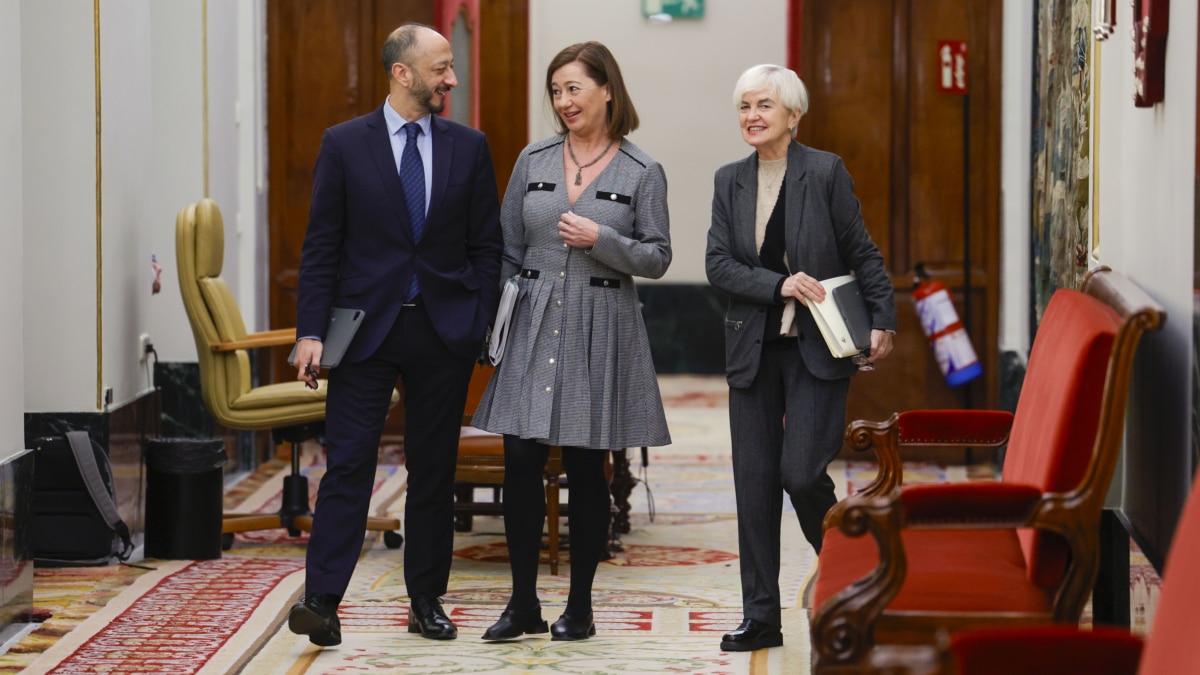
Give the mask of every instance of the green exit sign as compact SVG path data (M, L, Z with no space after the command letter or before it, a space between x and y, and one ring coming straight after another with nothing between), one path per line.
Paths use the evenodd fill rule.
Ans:
M642 9L644 17L692 19L702 18L704 14L704 0L642 0Z

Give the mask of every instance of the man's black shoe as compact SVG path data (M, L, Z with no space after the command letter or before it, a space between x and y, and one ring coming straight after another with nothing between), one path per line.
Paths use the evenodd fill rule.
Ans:
M782 646L783 640L781 632L779 628L754 619L745 619L737 629L729 633L724 634L720 646L722 651L753 651L765 648Z
M502 613L498 621L486 630L481 639L492 641L499 640L511 640L526 634L543 634L549 631L548 623L542 618L540 605L529 610L519 611L507 608Z
M424 637L429 639L446 640L455 639L457 635L457 629L442 609L441 600L437 598L416 597L412 599L410 609L408 633L419 633Z
M550 630L552 637L552 641L570 641L583 640L595 635L596 631L593 619L593 614L590 610L584 615L577 617L570 616L565 610L561 617L551 625Z
M290 611L288 621L289 629L295 634L308 635L311 643L323 647L334 646L341 643L340 623L336 611L339 601L336 596L324 594L314 594L297 602Z

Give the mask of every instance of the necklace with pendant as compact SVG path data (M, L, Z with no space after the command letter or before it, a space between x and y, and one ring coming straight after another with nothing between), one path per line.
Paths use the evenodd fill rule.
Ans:
M574 154L569 132L567 135L567 149L572 162L576 164L577 172L574 185L582 185L582 169L587 168L595 164L605 156L614 143L616 139L611 139L608 144L598 156L585 164L580 165Z
M769 175L765 170L763 173L764 185L768 196L774 196L781 186L782 180L786 172L786 162L777 170L773 170Z

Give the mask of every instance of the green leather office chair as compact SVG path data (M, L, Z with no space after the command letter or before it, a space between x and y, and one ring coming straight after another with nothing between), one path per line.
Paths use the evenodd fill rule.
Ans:
M275 445L288 442L292 444L291 473L285 477L281 510L273 514L223 514L223 547L230 548L235 533L286 527L293 536L312 528L312 513L309 506L307 477L300 474L299 442L323 438L327 382L321 379L315 391L296 380L253 387L248 349L292 345L296 339L294 327L249 335L231 290L222 277L224 242L223 220L217 204L208 198L181 209L176 222L176 250L180 290L196 344L204 406L219 424L239 430L271 430ZM373 517L368 519L368 531L383 531L386 546L397 549L403 542L398 519ZM394 391L391 406L399 403L399 393Z

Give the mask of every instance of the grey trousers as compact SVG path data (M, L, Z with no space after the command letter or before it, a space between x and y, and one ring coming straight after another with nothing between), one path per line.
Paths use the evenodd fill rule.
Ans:
M826 469L842 447L849 379L823 380L810 374L797 350L785 343L767 343L756 378L748 388L730 388L729 402L744 618L754 619L775 626L781 626L781 604L779 583L781 518L784 492L790 497L806 540L820 553L823 517L836 502L833 482Z

